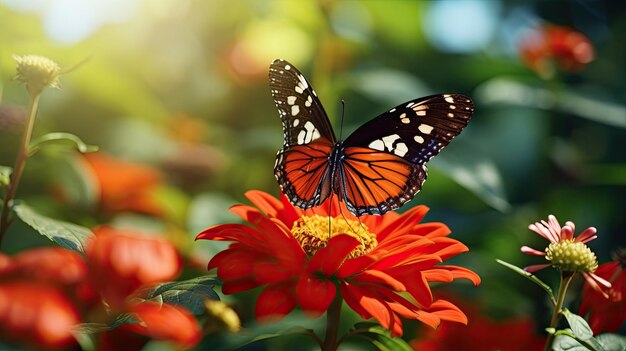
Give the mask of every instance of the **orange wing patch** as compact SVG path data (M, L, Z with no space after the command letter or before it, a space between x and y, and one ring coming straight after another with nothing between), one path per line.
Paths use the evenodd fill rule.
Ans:
M333 146L330 142L324 139L320 140L308 144L292 146L287 151L282 151L283 157L282 165L278 165L279 170L278 175L281 179L279 184L284 184L283 188L283 192L290 197L293 195L297 196L301 204L311 207L321 203L328 195L328 185L321 184L329 180L328 169L329 165L328 158Z
M345 158L343 164L343 172L345 188L345 193L338 191L348 204L348 207L352 207L360 213L383 213L391 209L397 208L410 199L418 191L425 176L425 171L400 157L387 153L368 148L358 147L345 148Z

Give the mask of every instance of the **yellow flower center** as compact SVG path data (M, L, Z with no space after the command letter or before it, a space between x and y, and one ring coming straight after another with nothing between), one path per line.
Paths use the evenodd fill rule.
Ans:
M312 216L303 216L295 222L291 231L294 237L308 255L312 256L319 250L327 245L329 240L333 237L340 234L346 234L358 240L360 244L349 254L348 258L355 258L366 254L378 245L375 234L371 233L365 225L355 220L349 220L342 217L325 217L318 215Z
M58 77L61 71L61 69L58 64L46 57L35 55L26 55L24 56L13 56L13 57L17 63L17 74L16 79L24 82L29 93L36 95L40 93L45 87L59 87L59 82Z
M563 271L593 273L598 267L598 263L595 255L583 242L576 242L573 240L565 240L557 243L551 243L546 249L546 259L550 261L554 267L560 268Z

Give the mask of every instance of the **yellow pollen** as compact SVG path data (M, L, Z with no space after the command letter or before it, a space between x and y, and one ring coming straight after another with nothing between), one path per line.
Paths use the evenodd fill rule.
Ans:
M340 234L346 234L356 239L361 243L349 254L348 258L355 258L366 254L377 246L376 235L369 232L368 228L362 223L355 220L349 220L342 217L325 217L319 215L305 216L300 218L295 222L291 231L294 237L308 255L312 256L320 249L326 247L329 239Z
M594 253L582 242L576 242L570 239L555 243L551 243L546 249L546 259L551 262L553 266L562 270L562 271L575 272L580 272L593 273L598 267L598 262Z

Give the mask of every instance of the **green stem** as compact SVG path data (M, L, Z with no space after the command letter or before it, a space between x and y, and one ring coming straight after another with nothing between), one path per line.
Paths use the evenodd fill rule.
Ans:
M337 339L340 321L342 301L341 295L337 293L327 312L326 334L322 350L325 351L336 351L339 344Z
M556 329L559 320L561 316L561 312L565 298L568 287L574 276L573 272L563 272L561 275L561 279L558 293L556 303L553 312L550 324L550 328ZM545 344L544 351L548 351L550 350L555 337L554 334L549 334Z
M4 236L11 222L10 221L9 216L11 203L15 196L24 168L26 160L29 154L29 145L31 138L39 101L40 94L31 95L27 124L26 128L23 134L8 187L7 188L7 194L3 202L2 211L0 218L0 246L1 246Z

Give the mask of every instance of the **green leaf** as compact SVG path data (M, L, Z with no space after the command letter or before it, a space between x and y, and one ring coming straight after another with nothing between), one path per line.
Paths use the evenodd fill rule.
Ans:
M4 187L8 185L10 182L10 177L12 173L12 168L7 166L0 166L0 187Z
M146 299L153 300L164 303L169 303L179 305L184 307L194 314L199 315L205 311L204 302L206 299L219 300L217 293L213 290L216 285L220 284L219 280L213 276L206 275L183 281L170 282L159 285L151 289L146 295Z
M612 101L605 99L609 94L603 94L601 87L595 87L594 97L590 93L583 91L575 91L570 87L560 86L558 92L553 89L548 89L538 84L524 82L509 78L494 78L482 84L477 90L476 94L483 105L503 103L549 110L557 110L610 126L621 128L626 128L626 117L623 104L619 101Z
M563 309L562 313L566 318L571 329L576 338L584 340L588 339L593 337L593 332L588 324L585 319L578 315L570 312L568 309Z
M31 156L37 152L43 146L50 143L63 145L75 148L78 152L84 153L93 152L98 150L97 146L88 145L83 142L79 137L73 134L69 133L57 132L46 134L37 138L30 143L29 150L29 155Z
M559 330L554 333L555 337L556 336L552 345L551 350L558 351L606 351L594 338L583 340L576 338L571 330L566 329L564 330Z
M471 145L464 144L459 140L455 142L455 146L449 148L443 153L431 162L432 166L442 170L456 182L473 193L486 204L501 212L505 212L511 209L511 205L507 201L501 176L494 162L484 156L477 150L467 151L472 149ZM463 144L462 147L458 144Z
M13 209L22 222L28 225L44 236L59 245L65 248L83 253L85 252L85 246L87 242L94 234L87 228L74 224L50 218L40 214L22 202L14 204Z
M596 336L595 339L603 346L605 350L617 350L626 351L626 336L622 335L606 333L607 334L601 334Z
M394 351L398 350L403 351L413 351L412 347L405 341L401 338L392 337L390 331L377 324L368 322L364 322L362 323L357 323L354 328L350 333L350 336L362 338L367 340L373 344L378 350L385 351Z
M498 263L508 268L531 281L536 284L544 290L548 295L553 304L556 305L556 301L552 289L545 283L536 276L530 273L525 271L521 268L514 265L506 262L499 259L495 259Z

